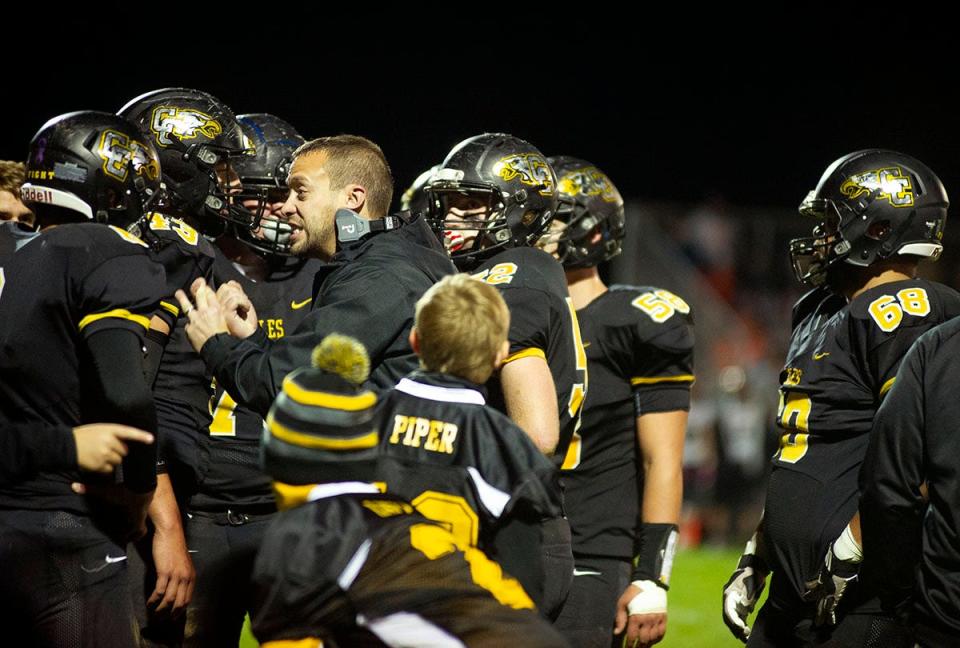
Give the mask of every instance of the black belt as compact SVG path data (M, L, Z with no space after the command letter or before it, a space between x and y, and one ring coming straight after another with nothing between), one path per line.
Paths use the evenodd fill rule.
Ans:
M231 508L224 510L216 511L194 510L188 511L188 516L194 516L210 520L217 524L235 526L241 526L248 523L262 520L270 517L278 512L274 505L258 505L260 506Z

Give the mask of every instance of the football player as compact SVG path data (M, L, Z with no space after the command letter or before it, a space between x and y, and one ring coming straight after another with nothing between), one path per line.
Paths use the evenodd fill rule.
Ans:
M376 477L386 485L386 491L409 501L425 516L448 524L465 545L479 547L519 580L544 616L553 617L566 595L573 566L569 543L569 526L563 516L556 467L542 455L522 430L500 412L486 404L483 386L508 353L509 311L498 290L463 273L441 279L418 302L410 342L420 359L421 368L401 380L396 388L384 394L379 407L382 458Z
M657 643L665 633L669 578L675 549L682 494L682 450L693 375L693 328L690 308L679 296L654 286L605 285L596 267L620 253L625 230L624 200L610 178L593 164L570 156L548 158L557 175L562 204L549 234L541 239L541 246L562 262L586 349L591 385L585 404L581 429L575 436L562 466L565 506L572 529L576 565L572 588L556 625L575 646L611 646L614 626L618 635L626 629L627 646Z
M491 404L509 415L531 437L543 453L563 456L580 420L580 410L587 388L587 367L575 313L569 299L561 266L549 255L533 246L554 216L557 206L556 176L543 155L535 147L520 139L503 133L488 133L466 139L453 148L426 187L433 226L457 267L500 289L511 313L510 354L490 386Z
M203 443L197 490L186 505L186 537L197 573L196 588L187 610L186 646L236 645L252 598L250 578L254 557L267 524L276 512L272 488L259 466L259 442L263 427L263 417L236 402L231 395L218 385L211 399L212 419ZM254 114L237 116L244 132L254 146L255 154L238 158L233 165L243 185L238 198L254 211L265 196L267 205L256 230L234 224L215 243L214 280L218 286L233 282L248 295L270 340L283 338L286 329L294 330L310 311L314 275L322 264L318 260L295 257L289 251L290 226L280 219L280 211L288 195L286 179L294 150L305 142L293 126L272 114Z
M401 209L407 211L428 215L429 213L429 202L425 188L441 165L436 165L420 174L414 181L404 192L401 197Z
M464 541L459 531L423 517L407 502L375 486L380 436L374 410L376 395L361 388L370 365L362 346L349 338L330 336L315 350L314 366L295 371L284 380L281 394L268 415L264 441L265 469L277 480L278 498L284 510L269 527L254 568L257 593L252 623L254 633L264 646L362 646L503 646L521 640L524 646L565 646L564 639L533 611L533 603L518 582L503 573L498 565ZM448 430L445 438L451 443L471 443ZM484 493L488 501L502 498L489 485ZM489 371L491 363L488 356L476 370ZM528 443L531 459L537 451Z
M198 277L212 278L217 251L209 240L222 235L233 225L250 228L256 225L257 214L230 198L238 180L232 164L252 151L232 110L216 97L190 88L167 88L148 92L129 101L118 113L136 123L143 137L157 148L163 170L164 197L138 227L155 256L167 268L167 292L161 308L152 319L148 340L148 371L157 377L153 383L160 435L160 451L167 472L161 475L151 514L153 536L143 541L131 562L138 577L142 573L143 591L133 593L142 600L138 607L144 640L176 644L181 631L179 623L167 624L166 611L181 613L192 596L195 574L185 541L178 498L185 498L196 489L204 456L199 444L210 424L211 378L186 339L182 315L173 296L176 290L187 287Z
M34 210L40 232L30 232L14 221L0 226L0 397L0 430L12 424L73 427L90 420L127 424L151 433L156 431L156 412L143 372L141 346L149 318L163 296L164 270L150 256L146 243L124 229L139 219L160 190L160 169L156 151L128 121L110 114L89 111L64 114L47 122L32 139L21 198ZM133 645L132 612L126 592L126 540L144 533L144 520L156 481L156 448L151 444L131 444L122 463L122 483L96 482L81 489L76 471L42 472L0 489L0 560L8 569L0 587L0 616L7 639L16 645Z
M915 277L920 260L940 257L948 202L941 180L921 161L897 152L873 149L853 152L832 163L800 207L801 214L817 221L813 236L792 241L790 251L798 279L814 287L794 307L791 343L781 376L778 424L784 431L773 462L762 520L724 591L724 619L734 634L753 645L808 645L830 638L832 645L866 646L879 639L884 647L912 644L892 619L882 613L871 586L856 581L859 564L864 557L860 543L857 478L878 407L892 385L903 355L922 333L960 313L960 296L951 288ZM758 598L768 572L773 574L768 599L758 615L752 633L745 620Z
M22 162L0 160L0 221L13 221L23 223L29 227L33 225L34 221L33 213L20 199L20 188L25 179L25 168Z

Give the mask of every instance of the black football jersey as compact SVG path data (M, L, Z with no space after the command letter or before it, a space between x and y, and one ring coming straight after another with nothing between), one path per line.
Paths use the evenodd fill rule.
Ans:
M163 319L172 330L179 315L179 305L174 295L177 289L183 289L189 296L191 283L198 277L210 277L215 257L215 247L195 229L180 219L162 214L157 211L147 215L140 227L144 240L150 244L152 257L165 268L167 284L165 297L161 302L161 308L156 314Z
M858 509L857 475L866 451L874 417L883 397L892 385L901 360L915 340L926 331L960 313L960 294L944 285L919 279L890 282L867 290L850 302L819 288L806 295L794 308L794 327L786 363L780 377L780 403L777 423L783 430L778 450L773 457L763 523L774 571L787 578L798 597L804 590L804 583L815 578L828 544L837 538Z
M252 574L255 591L251 620L254 633L262 641L328 639L340 646L395 646L399 645L502 646L521 636L525 646L556 647L567 645L558 634L532 611L533 604L516 581L502 574L500 568L477 550L460 545L446 529L418 514L409 504L392 496L380 494L371 486L355 483L320 485L313 489L310 502L279 514L266 531Z
M197 509L221 508L228 505L238 506L270 504L274 500L269 480L259 467L259 444L263 428L263 418L248 408L237 404L234 398L213 381L213 394L209 402L211 421L207 429L208 435L204 444L202 474L198 492L191 500L191 507ZM287 330L293 331L310 311L314 277L322 263L314 259L307 260L292 258L286 263L271 268L268 275L261 281L252 281L219 251L214 266L214 279L218 286L232 280L240 284L256 309L260 326L271 340L281 339Z
M508 249L490 258L473 271L474 276L499 289L510 311L511 318L509 331L510 355L505 362L532 355L544 357L549 367L555 384L560 418L560 432L556 456L561 459L580 424L581 408L588 389L587 363L581 340L576 313L569 298L563 269L553 257L539 249L523 247ZM505 412L503 396L498 379L495 375L489 383L491 405Z
M540 453L528 436L506 416L485 404L483 395L472 383L437 373L413 372L382 398L378 408L381 457L377 475L388 491L413 503L424 516L447 523L461 542L482 548L522 582L542 608L545 570L540 563L544 544L551 543L551 529L545 529L524 541L512 537L506 552L499 536L512 523L538 526L541 520L561 520L562 508L554 464Z
M62 225L37 234L24 234L15 223L0 224L0 423L38 423L71 427L89 421L84 414L95 405L86 395L83 378L90 364L83 340L101 330L125 328L143 337L151 314L155 311L164 292L164 269L151 259L147 245L137 237L117 227L91 223ZM69 485L79 477L72 473L43 474L0 491L0 507L52 509L86 512L83 497L72 493Z
M150 241L154 258L166 268L168 280L164 298L156 314L170 326L169 338L163 352L154 385L154 395L157 412L160 455L168 461L172 474L177 475L182 467L193 480L199 468L198 436L209 424L210 375L199 355L193 349L185 333L186 318L180 317L179 304L173 294L180 288L190 295L190 286L196 278L202 277L210 284L213 277L213 266L217 253L216 248L194 228L179 219L153 212L147 219L143 236Z
M638 467L636 417L646 413L689 409L690 388L694 381L693 364L694 333L691 311L686 302L671 292L657 288L615 285L577 312L587 356L591 384L584 408L581 428L571 444L562 466L566 512L571 524L575 553L631 559L634 554L643 476Z

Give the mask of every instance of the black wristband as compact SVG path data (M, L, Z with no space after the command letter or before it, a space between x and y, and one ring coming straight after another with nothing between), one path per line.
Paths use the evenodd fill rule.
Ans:
M634 560L634 567L631 578L632 581L643 580L649 580L666 590L669 590L669 580L678 538L678 528L677 524L661 523L642 523L640 531L639 553Z

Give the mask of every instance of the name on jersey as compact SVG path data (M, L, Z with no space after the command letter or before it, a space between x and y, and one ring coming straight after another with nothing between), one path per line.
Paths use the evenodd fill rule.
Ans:
M284 337L283 318L269 319L259 319L259 326L266 330L268 338L272 340L278 339Z
M454 445L458 432L458 425L449 422L412 416L395 415L394 426L389 442L395 445L402 445L415 448L423 448L429 451L450 454L454 453Z
M800 384L803 372L801 369L789 367L784 370L784 378L782 378L782 386L796 386Z

